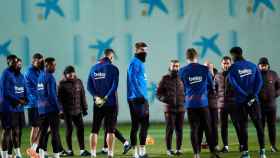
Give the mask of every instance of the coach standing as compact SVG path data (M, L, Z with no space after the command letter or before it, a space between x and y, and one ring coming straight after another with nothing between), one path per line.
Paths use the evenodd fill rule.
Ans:
M250 115L252 121L256 129L260 148L260 158L266 158L265 152L264 133L262 125L261 116L261 108L260 108L258 96L263 84L262 79L261 73L256 65L244 59L242 53L242 49L239 47L233 47L230 51L231 56L235 63L230 67L229 74L229 80L235 91L235 98L238 109L240 116L238 120L240 127L240 137L242 145L243 145L242 150L242 154L241 158L249 158L248 145L248 115Z
M132 124L130 133L130 137L131 145L134 150L134 157L144 158L148 157L146 153L146 149L145 148L147 135L149 124L149 110L147 90L147 78L144 64L146 59L147 53L147 45L143 42L139 42L135 44L136 49L135 56L130 63L128 68L127 79L127 97L129 105ZM139 137L140 141L139 154L137 148L137 134L139 127L140 124L140 132Z
M194 158L200 158L200 142L199 135L201 131L199 130L204 128L207 141L209 143L209 147L211 152L211 158L219 157L216 152L214 143L212 139L211 122L211 118L208 106L208 91L213 89L213 81L212 76L210 72L207 67L198 63L198 54L195 49L191 48L187 50L186 55L188 65L180 69L179 73L184 85L185 99L185 107L187 108L188 116L189 121L191 130L191 141L193 149L194 154Z
M267 123L269 137L271 145L271 151L273 152L277 152L278 150L276 147L276 114L277 110L276 99L280 94L280 80L276 72L271 70L270 71L270 67L269 62L267 58L264 57L259 60L258 66L261 71L262 77L264 83L259 95L261 105L262 113L262 119L263 127L265 127L265 123Z
M166 104L165 106L165 110L164 114L166 122L166 133L165 138L167 150L167 155L169 156L178 155L182 155L181 148L183 136L184 114L185 116L184 99L184 87L182 82L178 74L178 72L180 65L178 60L171 60L171 63L169 69L169 73L163 76L159 84L157 91L157 96L160 101ZM176 136L176 150L175 153L172 149L172 138L174 130L175 128Z
M93 122L90 141L91 149L91 156L96 158L96 151L98 134L101 127L102 121L104 118L105 129L107 132L108 156L108 158L112 158L113 156L114 134L117 121L118 109L117 95L117 91L119 79L119 72L118 68L114 65L112 63L113 58L115 53L113 49L107 49L104 51L105 57L101 59L98 63L91 68L90 73L88 79L87 88L90 93L94 98L94 105Z

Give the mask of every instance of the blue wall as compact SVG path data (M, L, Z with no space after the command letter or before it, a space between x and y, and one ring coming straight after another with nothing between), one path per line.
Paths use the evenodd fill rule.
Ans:
M133 54L133 43L137 41L145 41L151 46L146 65L149 83L151 115L151 120L163 120L163 107L154 97L154 90L162 75L166 73L170 59L178 58L184 66L184 50L189 47L196 47L201 54L201 61L210 60L220 69L219 62L222 56L228 53L230 47L238 45L244 48L246 57L255 62L262 56L269 57L272 69L280 73L279 53L280 49L280 0L274 0L153 0L154 4L144 3L144 0L50 0L54 5L45 4L45 0L0 0L0 49L0 71L5 68L5 56L8 52L17 54L23 58L26 65L30 64L30 59L33 53L39 51L45 55L57 58L57 66L56 79L60 79L63 68L67 65L72 64L76 66L79 75L85 82L89 70L99 56L103 47L110 46L116 50L118 57L115 61L120 70L120 84L119 88L120 108L119 120L129 120L130 118L126 101L126 71L129 60ZM89 106L92 104L92 98L88 97ZM86 119L91 119L92 112Z

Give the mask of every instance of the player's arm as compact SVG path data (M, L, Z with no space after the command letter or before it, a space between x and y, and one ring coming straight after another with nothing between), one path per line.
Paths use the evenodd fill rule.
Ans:
M14 90L13 84L12 86L9 82L8 76L4 75L2 76L3 78L2 77L3 86L4 94L5 98L7 98L11 101L13 105L15 105L19 104L20 100L21 100L19 96L15 95Z
M81 93L80 94L81 102L80 100L81 104L82 107L81 107L84 114L87 110L88 109L88 105L86 99L85 90L83 84L81 80L79 80L81 88Z
M56 89L57 89L56 85L56 81L55 81L54 77L50 76L47 82L47 87L48 95L50 103L55 105L57 108L57 110L62 111L62 107L60 105L58 101L57 93Z
M275 76L276 80L275 85L276 93L276 97L279 97L280 95L280 79L277 73L275 71Z
M248 94L240 87L236 81L235 76L233 73L234 72L229 72L229 77L228 75L229 81L231 85L235 90L243 95L243 96L248 97Z
M63 94L64 94L64 89L62 84L60 83L58 86L58 100L61 106L62 104L63 106L64 100L65 99L66 99Z
M106 98L116 92L118 87L119 77L119 70L116 68L111 69L113 70L113 82L111 88L107 93L105 97Z
M138 71L135 67L135 65L133 65L133 67L132 65L128 71L128 74L130 78L130 81L134 86L136 93L140 94L144 99L144 94L141 89L138 82L138 78L137 77L139 69Z
M165 86L165 78L163 77L159 83L157 90L157 97L160 101L164 102L165 101L166 93L167 92Z
M87 85L87 89L90 93L93 97L95 95L94 90L94 86L91 76L91 71L93 70L91 70L88 76Z
M26 73L28 74L25 74L25 78L27 97L29 101L30 104L34 104L35 106L36 102L36 97L32 94L31 90L32 92L32 88L35 92L36 90L37 83L36 79L32 78L30 75L30 73ZM34 89L33 85L36 85Z
M257 68L256 67L255 80L254 85L255 83L254 88L254 96L257 96L259 94L261 90L263 85L263 81L261 73L259 69Z
M210 92L213 93L215 89L215 83L214 82L212 73L209 71L208 70L207 77L207 87Z

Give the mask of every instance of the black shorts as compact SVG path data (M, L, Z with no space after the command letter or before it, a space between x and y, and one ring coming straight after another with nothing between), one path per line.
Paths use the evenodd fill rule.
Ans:
M104 124L105 130L109 133L114 133L117 121L118 110L117 106L111 107L113 106L109 106L105 105L101 107L94 106L93 118L92 129L92 133L98 134L98 133L100 129L102 124L102 120L104 119Z
M39 127L41 123L41 119L38 111L38 108L36 108L32 107L34 108L29 108L28 111L28 117L29 125L31 125L33 127Z
M2 115L2 126L4 129L20 127L21 128L25 126L25 117L24 112L3 112Z

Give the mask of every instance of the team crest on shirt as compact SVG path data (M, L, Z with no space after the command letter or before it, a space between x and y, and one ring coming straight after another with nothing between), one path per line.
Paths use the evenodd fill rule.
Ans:
M20 87L16 86L14 88L16 94L19 94L24 93L24 87Z
M196 76L192 77L189 77L189 80L190 84L194 84L197 83L202 82L202 76Z
M106 78L106 73L98 72L94 72L94 78L95 80L104 79Z
M241 78L249 75L252 75L252 70L250 69L241 69L243 70L238 70L238 72Z
M37 88L37 90L44 90L44 84L42 83L38 83Z

